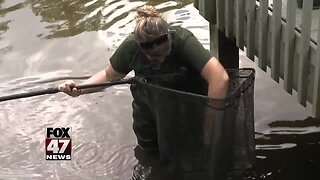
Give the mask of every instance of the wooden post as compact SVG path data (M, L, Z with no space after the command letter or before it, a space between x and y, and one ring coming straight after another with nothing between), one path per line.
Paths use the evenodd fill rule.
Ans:
M258 66L263 70L266 72L267 70L267 56L268 50L267 52L268 44L268 2L270 1L266 0L261 0L260 3L259 16L258 21L259 19L259 29L258 27L259 40L258 38L259 43L258 52L259 62Z
M310 47L311 27L312 7L312 0L308 0L303 2L302 20L301 35L301 43L299 48L300 52L298 74L298 86L297 90L298 94L298 100L300 104L306 107L307 96L308 84L308 68L310 65Z
M215 57L219 59L220 63L226 68L228 69L232 69L239 68L239 48L237 47L235 39L228 38L225 36L225 32L220 31L216 25L210 23L210 48L211 52Z
M287 11L286 20L287 25L285 39L284 60L284 88L288 93L292 94L293 87L294 65L295 42L295 34L296 14L296 8L297 4L296 1L287 1Z
M318 30L317 53L317 61L315 65L314 80L313 98L312 100L314 116L318 118L320 118L320 12L319 14L318 23L319 21Z
M194 6L198 11L199 9L199 1L197 0L193 0L194 4Z
M194 4L195 8L199 10L199 14L201 15L210 23L216 24L217 19L216 21L217 16L216 13L216 0L194 0Z

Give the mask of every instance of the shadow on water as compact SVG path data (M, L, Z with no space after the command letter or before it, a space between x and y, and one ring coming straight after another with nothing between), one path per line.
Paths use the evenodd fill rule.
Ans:
M267 134L259 134L256 140L257 150L256 148L257 159L255 168L252 175L253 179L291 179L289 180L315 179L319 176L320 162L320 153L319 155L320 147L320 119L310 118L304 120L288 121L276 121L269 124L271 131Z
M172 174L168 174L164 166L161 165L160 160L158 154L158 152L149 152L147 153L143 151L138 147L138 146L134 148L134 152L135 158L139 161L134 165L133 169L132 178L131 176L130 180L158 180L163 179L172 180L175 178Z

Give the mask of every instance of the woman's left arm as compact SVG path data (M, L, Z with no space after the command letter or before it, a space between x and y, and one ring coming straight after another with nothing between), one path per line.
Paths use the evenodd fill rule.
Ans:
M208 89L208 96L215 99L223 99L226 97L229 83L229 77L225 69L215 57L212 57L206 64L203 69L202 68L201 74L203 77L208 83L209 84Z

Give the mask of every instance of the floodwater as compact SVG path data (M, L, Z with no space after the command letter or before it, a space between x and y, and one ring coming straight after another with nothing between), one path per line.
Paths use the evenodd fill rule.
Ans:
M0 103L0 179L153 179L163 179L164 172L156 157L144 155L136 149L136 140L132 128L131 105L132 97L127 85L120 85L109 88L104 92L73 98L60 94L40 96ZM109 57L134 26L135 9L146 3L151 3L164 12L164 16L170 23L186 27L192 31L207 48L209 47L208 23L202 18L194 8L191 0L179 1L159 1L99 0L86 1L78 0L0 0L0 95L4 95L43 88L53 87L67 79L73 78L78 82L85 77L91 75L107 66ZM320 135L319 120L310 117L310 108L303 108L297 102L295 97L287 94L263 72L257 69L255 91L255 122L257 158L256 165L247 175L247 179L316 179L320 165ZM73 156L71 161L46 161L44 155L45 131L46 126L59 127L72 127ZM241 67L256 67L255 63L247 60L243 52L240 52Z

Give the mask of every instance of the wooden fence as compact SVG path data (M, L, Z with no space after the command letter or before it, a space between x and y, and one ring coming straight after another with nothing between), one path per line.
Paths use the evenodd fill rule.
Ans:
M297 13L297 0L274 0L271 8L268 0L194 0L194 6L198 9L200 14L210 22L210 24L216 26L219 30L224 32L226 37L230 38L235 40L237 47L243 50L246 48L246 55L252 60L257 60L259 68L266 71L268 66L271 70L271 77L277 82L282 79L284 84L283 88L291 95L294 89L298 95L298 102L304 106L306 106L307 101L312 104L315 117L320 117L320 47L317 46L317 41L311 38L311 29L313 6L313 0L304 0L303 3L301 23L301 28L296 27ZM320 12L315 19L319 22L317 34L317 39L320 39ZM286 6L286 12L283 12L283 6Z

